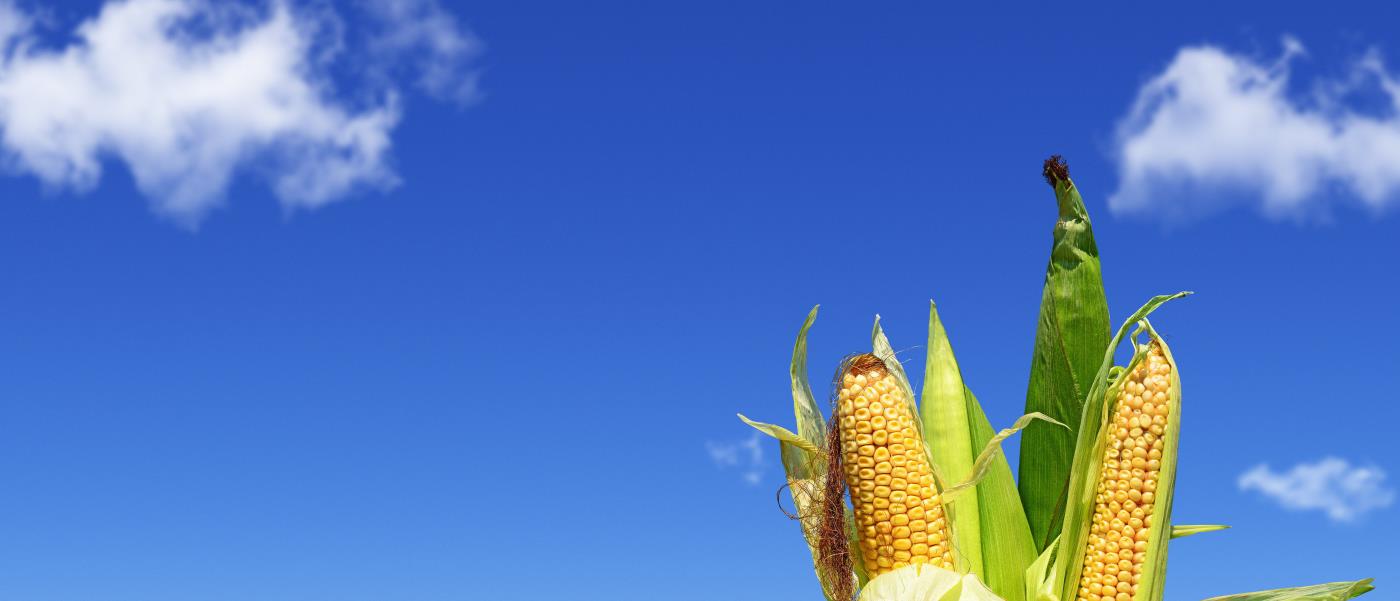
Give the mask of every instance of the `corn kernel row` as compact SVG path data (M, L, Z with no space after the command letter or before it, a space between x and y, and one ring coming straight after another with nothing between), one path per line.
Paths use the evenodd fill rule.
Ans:
M1154 341L1141 362L1127 375L1118 390L1106 434L1107 438L1096 494L1094 514L1077 597L1078 601L1131 601L1136 598L1145 565L1159 473L1163 461L1164 437L1169 417L1172 380L1171 367L1158 343Z

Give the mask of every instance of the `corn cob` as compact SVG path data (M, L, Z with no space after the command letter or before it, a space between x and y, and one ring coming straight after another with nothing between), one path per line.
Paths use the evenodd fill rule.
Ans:
M1149 539L1154 527L1154 511L1160 471L1163 463L1169 420L1175 418L1171 413L1173 389L1172 367L1157 340L1153 340L1142 359L1117 388L1106 431L1107 441L1097 485L1089 537L1083 561L1077 596L1078 601L1131 601L1139 598L1139 587L1148 563Z
M867 574L872 578L907 565L925 563L954 570L952 539L942 503L916 422L901 384L880 358L866 353L849 361L842 375L836 411L839 423L843 464L853 506L861 554Z

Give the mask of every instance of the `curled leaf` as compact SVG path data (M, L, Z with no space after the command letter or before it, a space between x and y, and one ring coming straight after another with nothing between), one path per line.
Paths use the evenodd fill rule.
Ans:
M754 421L741 414L737 414L741 421L758 430L784 443L790 444L802 450L815 455L823 455L825 451L804 438L780 426Z
M1024 429L1035 420L1041 420L1064 428L1068 426L1042 413L1036 412L1024 415L1016 420L1012 426L1001 430L993 438L988 441L975 460L971 472L963 481L949 487L942 492L946 495L950 495L974 486L984 478L1001 452L1001 442Z

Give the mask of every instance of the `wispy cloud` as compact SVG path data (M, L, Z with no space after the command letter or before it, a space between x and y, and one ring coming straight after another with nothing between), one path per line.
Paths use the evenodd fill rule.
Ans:
M759 434L755 432L748 439L731 442L724 442L706 441L705 447L713 463L721 469L739 469L741 480L750 485L758 485L761 481L764 468L764 454Z
M418 57L415 82L418 87L432 96L465 104L476 100L478 94L476 73L470 62L481 50L482 45L477 38L467 34L459 22L433 0L370 0L361 3L374 18L376 26L368 44L372 52L385 60L375 61L376 68L382 69L403 64L397 57L408 56ZM392 76L380 70L379 75Z
M1242 491L1257 491L1285 508L1295 510L1321 510L1332 520L1342 522L1352 521L1373 510L1390 506L1396 498L1395 490L1385 485L1386 474L1380 468L1353 466L1343 459L1329 457L1314 463L1305 463L1297 465L1287 472L1275 472L1264 464L1258 465L1240 476L1238 484Z
M465 65L477 49L476 40L430 0L384 0L389 9L368 1L365 21L394 42L356 53L344 47L344 22L328 8L300 7L286 0L260 5L182 0L113 0L73 30L70 43L54 45L36 25L50 20L34 18L9 0L0 0L0 141L8 168L36 176L52 189L91 191L101 180L104 160L115 159L126 166L157 212L185 225L194 225L222 201L232 179L241 172L263 177L286 208L317 208L361 189L385 189L398 182L390 164L391 132L402 117L401 93L391 77L357 82L331 77L334 61L360 55L366 71L414 71L453 98L471 92L476 82Z
M1168 66L1141 88L1128 114L1119 123L1115 147L1119 168L1120 186L1110 198L1110 207L1119 213L1150 212L1178 217L1212 211L1228 199L1252 203L1270 216L1299 218L1321 213L1332 191L1377 211L1391 207L1400 199L1400 77L1388 69L1377 52L1368 53L1350 64L1345 78L1315 81L1306 99L1290 93L1291 63L1306 55L1302 44L1286 38L1280 57L1266 62L1208 45L1182 48ZM1384 109L1367 114L1354 100L1367 92L1386 100Z

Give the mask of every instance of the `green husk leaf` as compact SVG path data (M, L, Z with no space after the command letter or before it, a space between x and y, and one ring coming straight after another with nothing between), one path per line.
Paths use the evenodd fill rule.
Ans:
M927 564L916 564L897 569L877 577L861 590L858 601L1005 601L986 586L973 574L962 574Z
M818 314L819 305L812 308L800 329L794 348L790 368L790 378L799 436L819 449L824 443L826 426L822 413L813 396L807 373L807 334Z
M1043 413L1067 425L1068 429L1038 428L1025 432L1020 443L1019 492L1038 552L1058 535L1060 523L1055 517L1063 505L1083 404L1109 340L1110 320L1102 279L1100 260L1087 210L1064 165L1054 157L1047 164L1046 177L1053 187L1059 211L1053 234L1053 243L1045 277L1024 413Z
M924 437L935 471L947 475L974 475L978 480L973 492L944 500L952 524L957 564L961 570L973 572L994 592L1009 601L1022 601L1024 597L1023 573L1035 559L1036 552L1009 464L996 443L1000 443L977 399L963 381L951 344L934 303L930 302L928 345L920 412ZM939 485L947 487L953 484L945 479Z
M1126 373L1145 357L1145 347L1136 349L1132 362L1123 370L1113 370L1114 351L1135 325L1145 324L1145 318L1164 303L1191 294L1187 291L1154 297L1135 312L1120 327L1107 348L1088 395L1076 440L1076 447L1061 531L1061 552L1055 561L1054 588L1062 599L1074 599L1092 516L1096 480L1100 472L1103 441L1099 437L1109 415L1108 410L1120 378L1109 379L1110 373L1119 374ZM1170 524L1171 490L1175 474L1176 440L1180 422L1180 389L1178 369L1173 371L1173 415L1164 444L1168 446L1159 476L1154 522L1160 524ZM1160 573L1165 571L1166 542L1170 536L1162 536L1163 528L1153 528L1149 537L1148 561L1140 587L1139 601L1155 601L1161 598ZM1166 357L1175 364L1164 343Z
M1338 582L1301 587L1269 590L1213 597L1205 601L1343 601L1360 596L1374 589L1371 578L1348 582Z
M1052 567L1059 541L1058 537L1051 542L1034 562L1025 570L1025 598L1029 601L1050 601L1057 599L1053 585L1054 580Z
M1173 539L1181 538L1197 534L1225 530L1231 527L1227 525L1173 525L1170 538Z
M972 473L975 455L981 448L974 449L972 443L972 425L969 415L966 389L948 337L934 303L930 301L930 311L926 362L920 413L926 447L934 462L946 476L959 477ZM982 541L978 495L967 495L953 502L951 498L944 498L950 518L958 568L986 577L983 562ZM945 482L940 488L946 490L955 482Z

